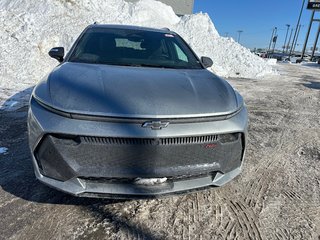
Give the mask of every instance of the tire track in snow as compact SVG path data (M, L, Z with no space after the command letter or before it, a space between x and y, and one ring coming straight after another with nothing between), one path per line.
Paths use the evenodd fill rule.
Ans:
M259 229L255 222L258 219L249 211L253 211L252 210L245 207L241 201L242 200L236 199L238 200L230 201L229 207L241 229L243 236L246 239L255 239L259 240L262 239Z

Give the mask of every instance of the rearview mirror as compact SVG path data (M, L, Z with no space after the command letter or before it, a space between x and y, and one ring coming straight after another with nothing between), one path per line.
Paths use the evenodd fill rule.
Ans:
M211 67L213 64L213 62L211 58L207 57L203 57L205 56L201 57L201 61L204 67L207 68Z
M60 62L62 62L64 58L64 48L62 47L54 47L56 48L52 48L49 52L49 54L48 52L49 56L59 61Z

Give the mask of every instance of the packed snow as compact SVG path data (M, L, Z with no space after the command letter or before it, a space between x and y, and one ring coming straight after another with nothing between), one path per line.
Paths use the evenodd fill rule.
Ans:
M153 185L165 183L167 180L167 178L165 177L163 178L139 178L135 179L134 183L138 185Z
M269 58L271 59L266 59L267 63L272 66L276 65L277 63L277 59Z
M33 85L48 73L58 62L47 55L48 51L55 46L63 46L68 50L74 41L86 26L95 22L109 24L122 24L144 26L159 28L167 27L181 35L191 46L199 56L210 56L214 63L212 71L223 77L258 78L262 76L275 73L271 65L264 60L253 54L246 48L237 43L231 38L224 38L219 35L208 15L204 13L200 13L181 17L176 16L171 7L155 0L141 0L136 3L129 3L123 0L108 0L104 1L96 0L1 0L0 5L0 88L0 106L4 103L10 96ZM9 107L15 106L15 102L9 102Z
M319 64L315 62L302 62L301 65L307 67L312 67L316 69L320 69L320 64Z

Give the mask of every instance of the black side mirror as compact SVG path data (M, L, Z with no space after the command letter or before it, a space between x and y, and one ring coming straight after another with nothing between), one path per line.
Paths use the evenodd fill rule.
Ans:
M52 48L49 52L49 54L48 52L49 56L59 61L60 62L62 62L64 58L64 48L62 47L54 47L56 48Z
M213 64L213 62L211 58L207 57L203 57L205 56L201 57L201 61L204 67L207 68L211 67Z

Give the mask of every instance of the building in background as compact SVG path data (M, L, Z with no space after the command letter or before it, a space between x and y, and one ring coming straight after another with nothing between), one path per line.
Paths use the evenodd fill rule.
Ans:
M158 0L172 7L176 14L180 16L181 15L191 14L193 13L194 1L195 0ZM138 0L125 0L128 2L136 2L140 0Z

